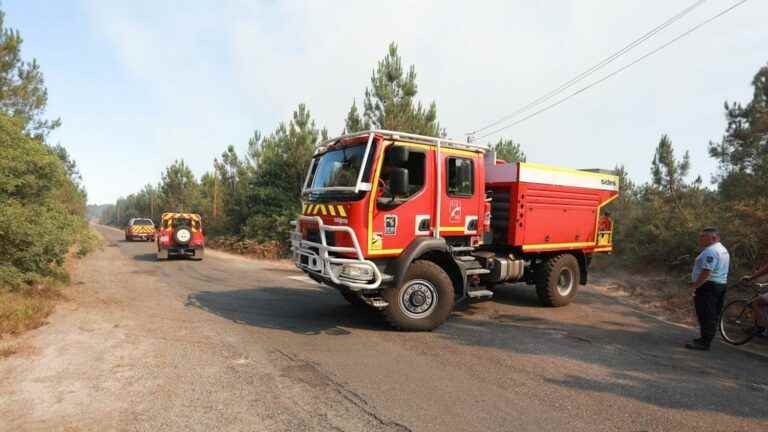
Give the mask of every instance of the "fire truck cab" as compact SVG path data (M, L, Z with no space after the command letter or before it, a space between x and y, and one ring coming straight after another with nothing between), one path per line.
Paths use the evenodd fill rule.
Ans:
M468 143L391 131L379 130L350 134L319 144L304 184L302 211L290 239L295 264L316 281L338 289L350 303L382 311L389 324L403 330L432 330L444 322L457 302L469 299L490 299L497 284L520 281L534 285L544 306L564 306L573 300L579 284L585 284L592 254L612 251L612 220L600 210L618 195L618 178L599 170L575 170L532 164L497 161L492 151Z

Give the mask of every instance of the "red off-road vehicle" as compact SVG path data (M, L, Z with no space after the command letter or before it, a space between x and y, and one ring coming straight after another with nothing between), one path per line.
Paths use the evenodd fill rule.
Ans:
M526 163L509 164L495 159L493 152L462 142L390 131L369 131L332 139L319 145L305 180L303 210L291 238L295 264L315 280L338 289L347 301L382 311L390 324L405 330L431 330L445 321L456 303L466 299L490 299L497 284L519 281L534 285L543 305L562 306L574 300L579 284L586 284L590 260L595 253L612 251L612 221L600 210L618 195L618 177L599 170L577 170Z
M205 246L204 234L200 215L191 213L163 213L161 217L161 222L157 236L157 260L167 259L170 255L181 256L189 256L195 259L199 260L203 259Z

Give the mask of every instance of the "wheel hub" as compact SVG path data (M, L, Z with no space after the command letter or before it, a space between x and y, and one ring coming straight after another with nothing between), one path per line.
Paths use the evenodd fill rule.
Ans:
M400 305L401 311L407 316L411 318L418 319L428 316L432 311L437 303L437 290L431 283L425 280L413 280L408 282L401 292Z
M570 269L565 268L561 270L558 279L557 288L558 292L561 296L565 296L569 295L573 287L573 274Z
M416 292L411 295L411 297L410 301L412 305L416 307L420 307L424 305L427 301L427 299L423 292Z

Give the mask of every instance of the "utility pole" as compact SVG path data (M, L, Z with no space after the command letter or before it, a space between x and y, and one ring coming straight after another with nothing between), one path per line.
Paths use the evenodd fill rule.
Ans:
M213 188L212 201L213 199L212 206L212 213L214 218L218 217L217 200L217 179L218 175L214 170L213 177Z
M115 225L119 227L120 225L120 219L119 210L120 212L119 203L119 199L116 203L116 221Z

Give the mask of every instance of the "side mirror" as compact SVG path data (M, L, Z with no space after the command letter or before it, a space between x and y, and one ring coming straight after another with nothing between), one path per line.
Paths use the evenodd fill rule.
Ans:
M409 177L409 173L407 169L403 168L396 168L391 171L389 179L389 187L393 197L407 195L408 191Z
M409 157L409 148L404 146L392 146L388 151L389 157L389 161L392 165L396 166L401 167L407 164Z

